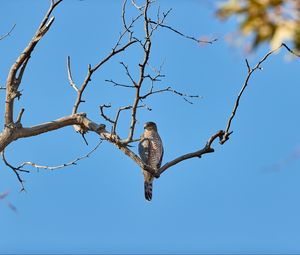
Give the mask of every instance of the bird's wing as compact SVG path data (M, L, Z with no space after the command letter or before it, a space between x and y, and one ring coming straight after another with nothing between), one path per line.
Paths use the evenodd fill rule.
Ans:
M157 165L158 170L161 166L164 153L164 149L162 145L162 150L159 162Z
M142 138L140 143L139 144L138 151L139 149L139 154L142 160L145 164L148 164L149 157L150 151L150 143L149 139L145 138Z

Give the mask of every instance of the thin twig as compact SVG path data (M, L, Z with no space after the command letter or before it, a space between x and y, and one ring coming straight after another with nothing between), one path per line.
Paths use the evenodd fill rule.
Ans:
M171 161L165 164L157 171L159 173L158 174L154 176L157 178L165 171L169 168L185 160L190 159L195 157L199 158L203 155L205 154L214 152L214 150L211 146L213 142L216 138L222 139L224 134L224 131L220 130L217 132L209 138L205 146L201 149L197 151L190 153L188 153L178 157Z
M132 0L131 2L134 7L138 9L138 10L142 12L145 7L146 6L138 6L135 2L135 0Z
M78 92L78 88L73 80L70 66L70 56L68 56L67 59L67 65L68 79L70 84L74 89L77 93Z
M133 85L133 87L136 87L136 83L131 74L130 73L128 66L123 62L120 62L120 63L124 68L126 72L126 74L129 78Z
M277 48L275 49L270 51L257 63L255 67L251 68L247 60L246 61L247 68L248 72L248 74L240 91L235 102L232 112L228 120L227 124L223 138L220 142L222 144L223 144L228 140L230 135L232 132L229 131L231 126L232 121L234 118L236 114L239 104L241 98L244 92L253 73L257 70L262 70L261 64L265 61L266 61L269 56L280 49L280 48L284 47L290 52L296 56L299 57L298 55L284 44L282 44Z
M113 124L114 124L114 121L109 118L104 112L104 108L110 108L111 106L111 104L105 105L107 104L103 104L99 106L100 110L100 115L107 121Z
M25 110L26 109L22 108L21 109L19 113L17 118L16 123L21 123L21 121L23 114Z
M14 110L13 110L15 98L20 96L19 91L18 93L18 88L21 83L22 77L30 57L36 46L43 37L47 32L53 23L54 21L54 17L49 18L51 14L55 8L62 0L57 0L56 2L52 1L50 6L35 34L29 42L25 49L23 51L18 57L11 67L7 78L6 87L5 113L5 125L7 126L14 122L13 114ZM19 74L17 78L18 72Z
M78 108L80 104L81 103L85 101L81 99L83 98L82 97L83 93L91 79L92 74L105 63L109 60L114 56L119 53L123 51L131 45L137 42L138 41L134 39L130 41L122 47L118 49L113 49L110 53L110 54L97 64L93 67L90 66L92 65L88 65L88 71L85 79L82 84L80 88L77 92L78 92L77 96L73 109L72 114L77 113Z
M120 107L117 112L113 125L112 132L112 134L116 134L116 130L119 118L119 116L121 112L122 111L132 109L132 108L131 104L130 106Z
M5 34L1 36L0 35L0 40L1 40L9 36L10 36L11 33L14 29L16 25L15 23L10 30L10 31Z
M182 93L175 90L170 87L168 87L163 89L157 90L150 90L149 92L142 96L140 96L140 99L145 99L150 96L154 94L166 92L170 92L180 96L184 98L183 99L187 102L191 104L193 104L194 103L190 101L186 98L200 98L200 96L198 95L191 95Z
M51 166L39 165L35 163L27 161L28 162L24 162L18 166L18 170L20 168L22 168L27 165L35 168L40 169L55 170L70 166L75 165L77 165L77 162L83 159L90 157L91 154L96 151L101 144L102 144L103 140L100 140L96 146L90 151L86 154L75 159L71 161L70 162L55 166Z
M1 153L3 162L5 163L5 165L12 169L15 174L16 175L18 180L21 185L21 190L19 191L25 191L25 188L23 182L24 184L24 180L22 179L21 178L19 173L17 172L19 171L28 172L25 170L21 170L21 168L17 167L17 168L13 166L9 163L8 162L5 157L5 151L4 149Z
M291 53L297 57L300 57L300 55L296 53L296 52L292 50L284 43L282 43L283 48L284 47Z
M135 88L135 86L131 85L121 84L114 81L112 79L108 80L106 78L105 82L111 83L114 85L112 86L118 87L133 88Z
M135 82L134 84L136 88L134 101L132 107L131 120L129 132L126 142L129 143L133 139L136 122L137 109L139 104L140 98L140 90L143 84L145 77L145 69L147 64L149 60L151 47L151 39L149 31L149 25L148 10L150 6L151 2L150 0L146 0L146 2L143 14L144 18L144 25L145 37L146 39L143 45L142 44L144 51L144 58L141 64L139 64L140 70L139 80L136 84Z
M187 39L189 39L198 43L201 43L212 44L218 40L217 38L216 38L212 40L204 40L196 39L196 38L192 36L186 35L183 33L179 31L168 25L162 24L163 23L158 23L152 20L150 20L149 23L158 25L159 26L163 28L169 29L170 30L183 37Z

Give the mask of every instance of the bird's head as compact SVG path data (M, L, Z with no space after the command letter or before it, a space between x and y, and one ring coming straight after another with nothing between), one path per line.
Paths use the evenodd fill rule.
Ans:
M157 131L157 127L155 123L153 122L146 122L144 125L144 129L148 131L152 131L153 130Z

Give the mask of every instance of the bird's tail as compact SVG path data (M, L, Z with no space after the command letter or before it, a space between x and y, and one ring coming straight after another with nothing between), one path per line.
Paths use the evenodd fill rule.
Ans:
M151 201L152 197L152 181L145 181L144 183L144 187L145 199L149 201Z

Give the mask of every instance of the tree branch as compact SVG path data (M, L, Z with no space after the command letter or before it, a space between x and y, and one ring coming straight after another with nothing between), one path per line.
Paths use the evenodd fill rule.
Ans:
M146 2L143 14L144 18L144 25L145 37L146 39L143 45L144 53L144 57L143 61L140 65L139 63L140 71L139 80L138 82L134 84L136 88L135 96L134 101L132 106L131 121L129 133L128 137L126 140L127 143L131 142L133 138L135 126L136 124L136 118L137 110L140 99L140 90L144 81L145 75L145 69L149 59L151 47L151 38L149 32L149 27L148 10L150 6L150 0L146 0Z
M119 116L121 112L121 111L128 110L132 108L131 104L130 106L120 107L117 112L115 119L113 123L112 134L116 134L116 130L119 118Z
M150 20L149 23L154 24L163 28L165 28L185 38L196 42L199 43L201 43L212 44L218 40L217 38L216 38L212 40L204 40L196 39L196 38L192 36L186 35L183 33L175 29L168 25L162 24L164 23L159 23L152 20Z
M232 130L231 132L229 131L231 126L231 124L236 114L239 104L241 98L244 92L253 73L257 70L262 70L261 65L264 61L266 61L269 56L276 52L281 48L283 47L296 56L299 57L298 55L284 44L282 44L277 48L268 52L256 65L255 67L251 68L249 64L247 59L246 58L246 62L248 73L248 74L240 91L235 102L232 112L228 120L227 124L223 138L219 143L224 144L229 138L230 134L232 134Z
M205 146L201 149L197 151L190 153L188 153L178 157L162 166L158 171L159 174L158 177L165 171L169 168L185 160L190 159L195 157L199 158L204 154L210 153L214 152L214 150L211 146L213 142L216 138L222 139L224 134L224 131L220 130L210 137Z
M190 95L179 92L173 89L171 88L173 87L169 87L162 89L158 90L154 90L153 92L152 88L149 92L142 96L140 96L140 99L145 99L150 96L154 94L166 92L170 92L175 94L176 95L183 97L183 99L187 102L191 104L193 104L194 103L187 99L188 98L200 98L200 96L198 95Z
M5 34L0 36L0 40L1 40L9 36L10 36L10 35L14 29L16 25L15 23L10 30L8 30L10 31Z
M83 159L88 158L89 158L92 153L96 151L101 144L102 144L103 140L99 140L101 141L90 151L86 154L75 159L69 162L61 164L62 165L52 166L39 165L35 163L27 161L28 162L24 162L17 167L19 169L23 168L25 166L29 166L39 169L55 170L59 169L74 165L77 165L77 162Z
M93 131L99 133L106 128L104 124L99 125L93 122L87 118L85 113L77 113L79 114L74 114L49 122L44 123L31 127L25 128L27 127L23 127L16 129L16 135L15 133L16 139L29 137L34 136L51 131L53 131L67 126L76 125L82 126L83 129Z
M24 184L23 185L24 181L23 178L22 180L19 173L17 172L21 170L19 169L14 167L10 164L7 161L5 157L5 154L3 149L1 152L3 163L4 161L5 165L12 169L15 174L16 175L18 180L21 185L21 192L24 191L25 191Z
M77 93L78 93L78 88L73 80L71 72L70 63L70 56L68 56L67 59L67 65L68 79L70 84Z
M131 45L137 42L137 40L135 39L133 39L130 41L122 47L118 49L114 48L107 57L106 57L93 67L90 66L92 65L88 65L88 71L84 81L81 86L81 88L77 90L77 96L72 112L74 114L77 112L79 105L81 102L85 102L82 99L82 95L88 84L91 80L92 74L99 69L102 65L108 61L114 56L119 53L123 51ZM121 35L116 45L119 45L119 41L122 35Z
M38 43L41 39L47 32L54 21L54 17L50 18L51 13L54 9L62 0L58 0L57 2L52 1L51 5L43 20L40 25L35 34L27 46L23 51L16 61L11 67L7 78L6 85L6 92L5 115L5 124L8 125L13 122L13 110L14 100L18 94L18 87L21 83L22 77L31 54ZM16 77L18 71L20 72L18 77Z
M109 118L104 112L104 108L109 108L111 107L110 103L109 105L104 104L99 107L100 109L100 115L107 121L113 124L114 124L114 121Z
M21 124L21 120L24 112L26 110L23 108L22 107L18 115L16 122L17 124Z

